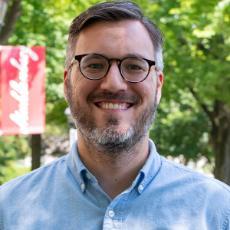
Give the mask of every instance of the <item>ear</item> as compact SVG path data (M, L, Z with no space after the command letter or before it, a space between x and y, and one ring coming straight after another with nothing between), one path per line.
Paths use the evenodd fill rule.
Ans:
M64 81L65 83L65 79L66 81L68 71L66 70L64 70L64 75L63 73Z
M67 99L67 89L68 91L67 87L67 83L68 85L67 81L68 75L68 71L66 70L65 69L63 75L64 89L64 94L66 101Z
M164 76L162 71L158 70L156 70L157 78L157 83L156 94L157 94L156 96L157 100L157 104L161 103L160 102L161 97L162 93L162 89L164 81Z

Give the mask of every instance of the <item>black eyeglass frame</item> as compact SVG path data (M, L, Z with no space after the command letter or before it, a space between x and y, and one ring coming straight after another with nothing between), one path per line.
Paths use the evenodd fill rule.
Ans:
M134 56L128 56L121 59L115 58L111 58L111 59L106 57L106 56L100 54L94 53L87 53L89 54L85 54L75 55L71 63L69 69L74 63L74 61L78 61L80 71L83 76L89 80L100 80L105 77L108 73L112 64L111 63L112 61L116 61L117 63L118 68L121 75L124 80L130 83L137 83L142 82L148 77L150 70L152 66L155 66L155 61L147 59L142 57ZM81 69L81 61L83 57L87 56L88 55L95 55L103 57L104 59L108 61L108 68L104 75L100 78L96 79L90 78L83 73ZM123 75L121 69L121 64L125 59L129 59L127 58L137 58L145 60L148 64L148 68L149 66L147 73L145 77L139 81L131 81L126 79Z

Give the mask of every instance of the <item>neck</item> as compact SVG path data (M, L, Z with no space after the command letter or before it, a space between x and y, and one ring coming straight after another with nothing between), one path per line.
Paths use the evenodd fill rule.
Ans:
M82 161L87 168L97 179L100 185L107 194L112 198L113 198L119 194L131 185L133 181L144 164L148 156L148 137L146 136L135 145L128 151L121 151L118 153L109 153L100 149L99 151L97 147L90 144L78 133L78 148L80 157Z

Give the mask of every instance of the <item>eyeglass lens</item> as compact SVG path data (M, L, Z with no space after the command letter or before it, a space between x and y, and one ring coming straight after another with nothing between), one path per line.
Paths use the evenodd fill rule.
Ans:
M94 80L100 79L104 77L108 71L110 67L110 60L105 57L100 55L94 54L90 54L85 56L81 59L80 66L80 68L83 75L88 78ZM126 57L128 58L124 58L118 66L121 74L127 81L136 82L142 81L147 75L149 70L149 66L148 62L141 58L135 57Z

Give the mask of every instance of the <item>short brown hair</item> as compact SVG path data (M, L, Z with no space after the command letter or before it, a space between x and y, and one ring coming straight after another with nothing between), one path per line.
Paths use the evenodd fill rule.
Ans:
M71 24L69 31L68 44L67 46L66 61L65 65L67 69L75 54L74 52L78 36L81 31L85 28L97 22L105 21L108 22L114 22L124 20L137 20L141 22L147 30L151 38L154 48L156 65L158 69L163 70L163 61L162 48L163 40L161 32L155 24L151 22L148 18L144 16L141 10L138 5L132 2L128 1L110 1L108 2L100 3L93 6L89 8L74 19Z

